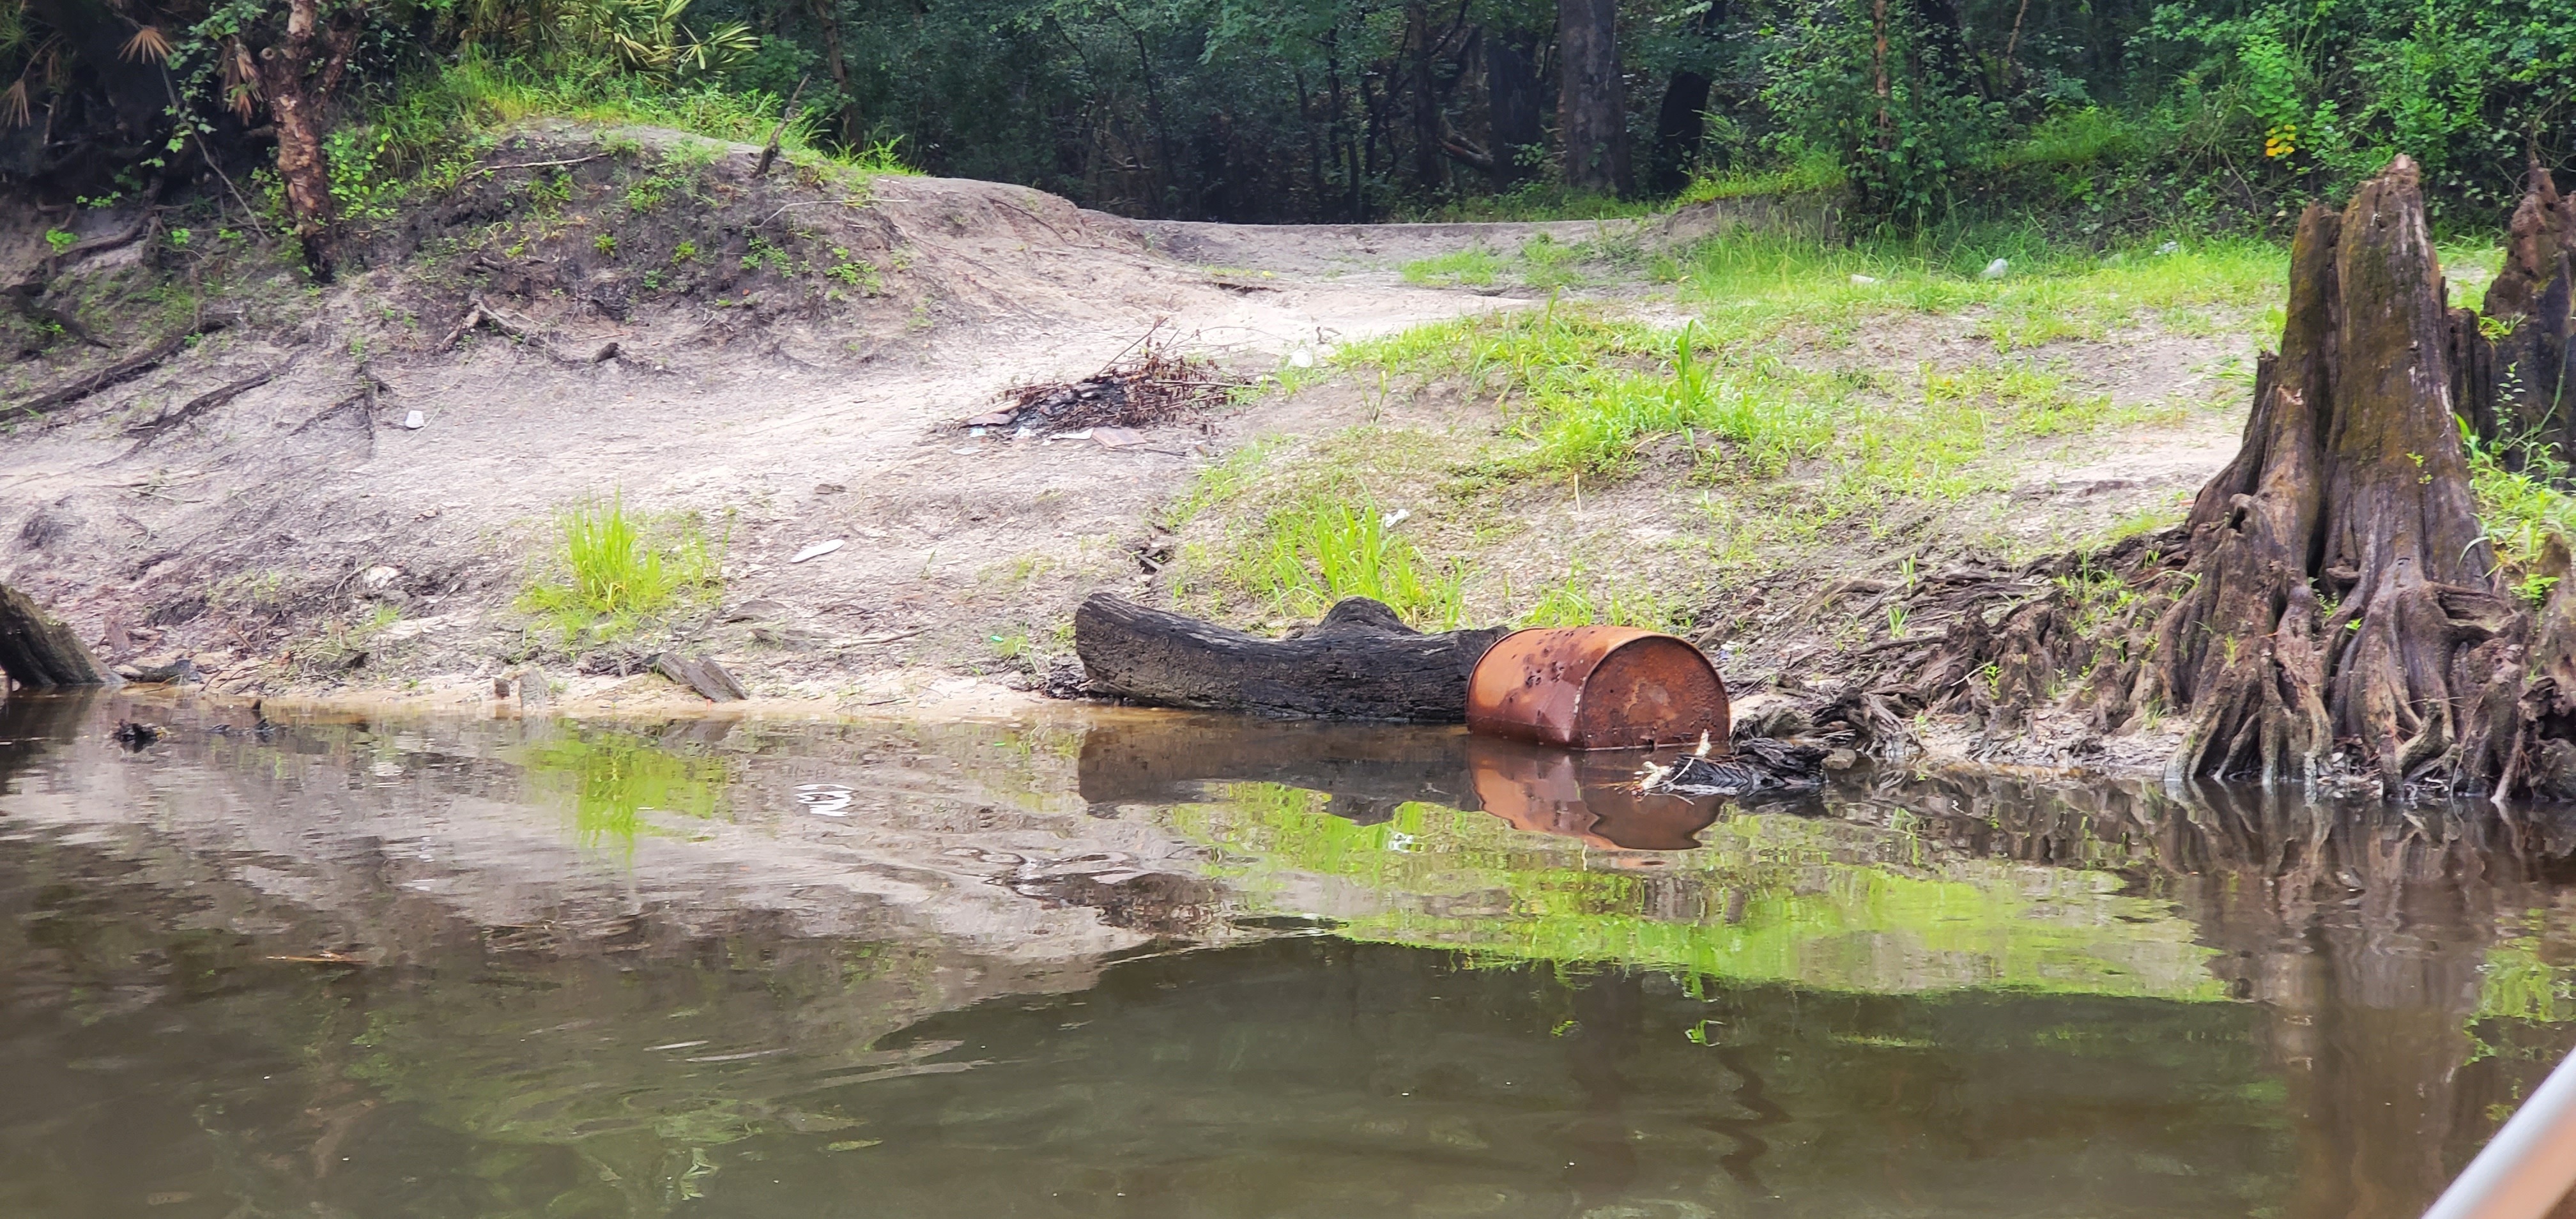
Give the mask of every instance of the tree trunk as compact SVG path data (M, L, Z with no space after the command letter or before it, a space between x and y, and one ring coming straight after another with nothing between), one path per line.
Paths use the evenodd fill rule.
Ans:
M1318 625L1284 639L1265 639L1169 613L1141 607L1107 594L1094 594L1079 607L1074 618L1075 648L1095 689L1151 704L1296 717L1456 722L1465 719L1467 682L1476 662L1506 631L1495 628L1426 635L1408 629L1385 605L1365 598L1351 598L1335 605Z
M255 70L277 134L276 164L307 266L320 279L327 281L333 273L332 230L335 214L325 153L326 107L338 84L359 32L354 20L326 32L321 25L318 0L291 0L282 40L260 51Z
M1413 130L1414 175L1418 191L1435 194L1446 186L1445 159L1442 150L1442 109L1433 67L1436 37L1426 5L1417 1L1406 6L1406 70Z
M1704 116L1713 82L1706 75L1683 69L1672 76L1660 108L1651 165L1650 190L1663 195L1676 194L1689 185L1704 128Z
M1508 189L1529 177L1529 150L1541 146L1544 136L1541 124L1540 87L1530 36L1516 32L1494 32L1485 39L1488 101L1496 191Z
M2495 564L2471 499L2446 357L2450 325L2413 162L2403 156L2365 186L2339 218L2319 204L2303 213L2293 247L2290 300L2280 353L2259 365L2255 401L2239 455L2201 490L2188 519L2191 586L2163 615L2131 702L2189 710L2190 721L2171 772L2314 781L2337 742L2350 743L2387 791L2439 771L2470 779L2499 724L2481 721L2470 698L2516 656L2525 621L2491 576Z
M2530 166L2528 190L2510 219L2505 262L2486 294L2484 313L2507 330L2493 342L2494 407L2488 419L2474 420L2489 437L2499 434L2554 444L2561 455L2576 455L2576 370L2571 370L2571 338L2576 338L2576 326L2571 326L2571 261L2576 259L2576 197L2561 197L2548 170L2536 161Z
M1873 26L1873 91L1877 100L1876 123L1878 130L1878 146L1882 153L1893 149L1892 94L1889 70L1889 40L1887 6L1886 0L1873 0L1872 14Z
M1559 0L1558 59L1560 90L1557 116L1566 184L1573 189L1624 194L1629 185L1624 96L1617 42L1617 0Z
M5 585L0 585L0 671L9 683L36 688L119 684L119 678L92 656L71 628L44 613L31 599Z
M855 116L842 42L837 0L809 0L810 11L824 40L827 68L835 85L837 110L835 127L842 143L846 145L855 141Z

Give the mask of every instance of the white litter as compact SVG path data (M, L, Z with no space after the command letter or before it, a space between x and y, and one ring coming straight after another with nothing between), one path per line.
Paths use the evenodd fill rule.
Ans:
M407 429L417 430L425 426L426 419L423 411L415 409L408 412L405 417L402 426Z
M1301 369L1310 368L1315 364L1315 358L1311 351L1301 348L1290 353L1288 360L1290 366Z
M2156 253L2162 255L2170 255L2178 253L2181 249L2178 240L2168 240L2157 248Z
M1381 524L1382 529L1391 529L1400 524L1412 515L1409 509L1398 509L1383 516Z
M795 800L813 814L828 817L845 817L855 789L836 783L798 784Z
M790 559L790 564L798 564L836 551L844 545L844 540L834 539L806 546Z
M1982 278L1992 280L2003 278L2009 272L2009 261L2004 258L1996 258L1986 266L1982 273Z
M1872 285L1881 282L1874 277L1856 273L1850 276L1851 282L1856 285Z

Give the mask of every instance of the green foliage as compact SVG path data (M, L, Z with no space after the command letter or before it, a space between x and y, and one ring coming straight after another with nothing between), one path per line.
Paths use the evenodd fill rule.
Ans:
M2424 163L2436 206L2471 224L2494 224L2532 146L2557 165L2574 153L2564 81L2576 63L2576 10L2535 0L2250 0L2224 5L2128 0L2033 6L2013 0L1914 5L1858 0L1626 0L1618 21L1633 156L1645 181L1612 197L1568 192L1555 148L1498 130L1495 47L1543 47L1557 14L1525 0L1471 0L1451 12L1326 0L1061 0L763 6L736 0L396 0L375 6L326 6L325 18L356 36L347 89L325 112L366 131L332 140L333 194L362 219L387 206L389 184L451 162L452 145L530 115L650 124L748 143L762 140L801 81L803 105L784 142L790 160L888 172L898 145L941 173L1030 184L1125 213L1245 220L1476 219L1635 216L1688 181L1684 200L1815 190L1846 194L1859 227L1920 228L2038 208L2089 236L2190 219L2278 224L2286 203L2339 193L2401 151ZM241 67L283 35L283 0L138 0L117 9L118 50L54 28L61 5L0 5L1 128L117 121L111 115L168 107L133 159L75 184L91 200L127 196L158 171L260 123L263 98ZM1554 100L1563 82L1542 54L1521 89ZM389 112L442 110L435 141ZM57 106L57 100L125 92L106 105ZM1696 133L1661 119L1696 110Z
M1865 211L1920 225L1951 210L1957 186L2003 128L2003 110L1931 64L1917 5L1882 5L1889 29L1879 30L1853 5L1803 7L1765 62L1764 103L1785 122L1771 142L1774 153L1792 165L1826 152L1839 164L1852 195Z
M635 627L639 622L715 591L720 585L719 546L710 542L700 524L691 517L648 517L627 511L620 495L603 504L593 500L567 509L558 515L554 573L531 584L519 599L522 610L549 618L570 643L587 630L598 638L611 638Z
M1476 248L1407 263L1400 271L1405 282L1420 284L1481 286L1493 283L1503 261L1488 249Z
M69 231L58 229L48 229L44 235L50 249L56 254L61 254L77 243L77 236Z
M2534 571L2552 537L2565 544L2576 537L2576 497L2566 492L2570 472L2567 463L2546 445L2508 441L2482 442L2468 435L2469 473L2484 531L2503 570L2515 574L2518 590L2536 602L2545 597L2556 581Z
M1527 627L1564 627L1600 624L1671 630L1682 615L1677 606L1650 591L1608 586L1587 579L1579 563L1563 582L1547 589L1521 618L1519 625Z
M1408 622L1424 630L1454 630L1460 618L1464 572L1456 567L1434 571L1410 541L1395 534L1383 513L1373 504L1318 495L1271 514L1262 534L1240 546L1233 561L1237 582L1262 594L1287 615L1311 619L1344 597L1369 597L1385 603Z

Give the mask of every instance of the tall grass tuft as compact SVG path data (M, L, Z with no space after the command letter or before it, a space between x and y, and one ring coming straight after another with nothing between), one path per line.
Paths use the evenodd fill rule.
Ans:
M1360 595L1382 601L1412 625L1425 630L1455 630L1462 612L1464 569L1432 570L1411 542L1394 534L1377 506L1364 502L1357 505L1319 496L1271 515L1265 533L1236 552L1234 578L1268 598L1285 614L1313 618L1339 600Z
M557 517L557 576L532 584L521 598L522 608L552 619L570 642L587 629L602 639L626 632L644 620L718 587L721 573L715 551L695 519L681 516L656 519L627 511L619 494L606 502L590 501L566 509Z

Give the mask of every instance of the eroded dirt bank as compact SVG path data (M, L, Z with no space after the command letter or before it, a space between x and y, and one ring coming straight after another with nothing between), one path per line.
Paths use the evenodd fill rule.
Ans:
M248 238L174 245L164 216L148 239L79 257L57 271L102 343L51 342L0 374L15 413L0 467L0 577L63 613L113 663L192 656L216 694L490 702L498 675L544 671L561 706L685 705L697 699L643 668L666 647L719 656L766 706L977 711L1028 699L1079 596L1102 587L1249 620L1274 615L1207 588L1238 519L1168 510L1251 439L1292 458L1373 445L1409 456L1350 486L1391 509L1407 488L1431 499L1481 460L1467 440L1508 430L1493 401L1457 382L1309 373L1338 346L1444 319L1586 299L1653 323L1671 309L1633 275L1548 283L1419 271L1426 262L1530 247L1607 250L1632 265L1709 227L1631 222L1264 229L1126 222L1018 187L906 176L853 180L817 166L754 178L755 150L662 132L539 125L487 156L436 203L372 225L341 281L320 287ZM1740 684L1798 686L1797 666L1831 644L1829 583L1933 562L1963 541L2056 543L2171 504L2230 455L2235 427L2211 368L2244 353L2234 333L2148 328L2040 353L2111 410L2176 401L2173 412L2013 453L2013 475L1953 514L1908 512L1855 526L1788 562L1715 550L1729 526L1686 454L1651 452L1643 475L1604 488L1539 481L1411 525L1425 553L1477 555L1467 614L1509 621L1548 579L1632 580L1648 569L1705 572L1667 592ZM550 561L563 508L614 497L645 514L690 515L722 556L721 594L611 639L568 637L519 602ZM1082 377L1151 331L1247 380L1286 371L1297 383L1112 449L1092 439L972 435L957 427L1014 385ZM1891 385L1992 351L1979 318L1962 316L1840 334L1783 358L1824 375ZM191 330L199 337L138 375L65 397L123 358ZM0 263L33 266L57 217L23 217L0 236ZM108 235L138 216L88 214L75 236Z

